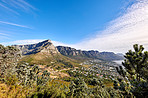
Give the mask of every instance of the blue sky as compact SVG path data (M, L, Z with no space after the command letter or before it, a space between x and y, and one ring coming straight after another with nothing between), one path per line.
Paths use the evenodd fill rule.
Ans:
M1 23L0 25L3 30L15 33L8 39L2 40L5 41L21 40L26 39L49 39L58 41L69 44L77 43L86 37L92 34L101 29L103 29L106 23L116 17L119 12L122 5L123 0L47 0L43 2L43 0L31 0L25 1L33 6L33 8L31 8L26 5L24 5L24 7L28 7L27 11L20 6L16 6L19 8L16 8L9 4L7 4L1 0L1 4L2 4L10 8L16 12L16 13L13 12L1 6L0 9L2 12L0 17L1 21L3 21L18 24L27 26L29 28L24 28L12 26ZM16 0L16 2L18 2L21 4L20 2ZM10 29L5 29L7 28L12 28ZM10 0L6 0L4 1L8 1ZM15 2L10 2L13 3Z
M124 30L125 31L129 32L130 29L129 27L133 27L135 21L137 25L140 24L139 19L147 20L147 16L139 16L135 18L134 17L135 16L140 13L140 11L136 12L134 11L143 8L147 9L147 0L0 0L0 42L5 45L14 44L36 42L46 39L50 39L56 44L66 45L81 49L89 50L92 49L103 51L108 51L121 52L125 51L125 47L113 44L121 44L116 42L121 40L113 40L116 39L122 39L117 36L117 34L120 36L131 36L132 32L127 34L121 32L124 27L129 29ZM129 45L135 43L144 44L141 41L132 41ZM133 18L134 21L132 23L128 21ZM121 42L123 41L122 45L129 43L125 43L123 38ZM132 26L127 27L124 25L129 25L133 24ZM134 39L138 37L127 38L130 39ZM122 23L126 21L129 24ZM142 13L147 15L147 12ZM143 28L138 28L139 31ZM132 15L132 13L135 13L133 17ZM117 25L121 23L121 26ZM144 29L145 31L146 33L147 29ZM146 21L143 25L147 23ZM141 34L143 35L147 33Z

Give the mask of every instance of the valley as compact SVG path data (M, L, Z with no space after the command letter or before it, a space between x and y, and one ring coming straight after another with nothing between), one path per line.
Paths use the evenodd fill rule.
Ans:
M54 78L53 79L57 78L70 77L72 73L70 72L75 72L76 70L82 74L82 75L91 75L91 74L95 77L104 77L107 79L111 79L111 77L119 76L116 71L115 66L120 66L117 64L112 62L111 60L119 60L123 59L123 58L111 52L101 52L90 50L92 51L85 51L77 50L73 48L69 47L59 46L55 47L50 40L45 40L45 41L37 43L38 44L22 45L12 45L17 48L18 48L23 56L19 63L26 62L32 65L37 65L43 71L48 70L46 71L50 72L50 78ZM87 69L87 74L81 69L85 69L86 72Z
M125 69L129 67L129 63L127 63L127 60L124 61L123 55L116 54L112 52L101 52L92 50L88 51L77 50L73 48L69 47L59 46L55 47L50 40L46 40L35 44L23 45L18 45L6 46L0 45L0 65L1 63L0 70L0 97L4 95L4 98L10 97L15 97L20 98L24 97L31 98L41 98L41 97L45 98L50 97L55 98L59 97L66 98L77 98L78 96L82 96L79 98L83 98L84 96L89 97L95 98L101 96L100 98L119 98L122 96L130 97L135 95L132 93L128 93L132 89L134 89L130 83L136 83L129 80L132 77L128 74L132 74L135 72L133 71ZM146 58L148 52L144 52L144 54L142 54L143 58L141 56L139 59L132 59L134 60L138 60L142 58L142 62L146 63L147 59ZM126 59L132 54L131 51L124 56ZM146 75L145 73L143 79L146 79ZM121 66L121 60L124 63ZM141 55L141 51L137 56ZM142 70L146 73L147 70ZM147 89L144 87L145 91ZM124 71L127 70L128 72ZM143 82L138 82L141 83Z

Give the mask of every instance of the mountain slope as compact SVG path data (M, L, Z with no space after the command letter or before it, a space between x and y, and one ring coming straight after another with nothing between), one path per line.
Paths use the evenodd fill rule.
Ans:
M56 69L71 68L78 66L78 62L77 61L64 56L60 54L54 55L52 55L52 56L45 53L39 52L39 53L28 55L24 57L20 60L20 63L25 62L23 61L27 62L32 65L33 64L42 65L46 65Z
M117 55L112 52L101 52L92 50L90 51L84 51L73 49L75 48L61 46L55 47L50 40L45 40L45 41L34 44L26 45L13 45L17 48L20 49L21 53L22 53L23 57L21 60L21 62L25 61L31 64L50 65L51 65L56 68L59 67L63 68L66 67L73 67L78 65L78 62L81 62L83 60L94 59L98 59L107 61L118 60L122 60L123 58Z
M80 59L78 60L83 59L98 59L108 61L117 60L121 60L124 58L112 52L101 52L92 50L90 51L85 51L77 50L74 48L61 46L57 46L58 51L63 55L76 59Z
M45 52L49 54L54 54L52 55L57 54L59 53L57 49L52 43L50 40L45 40L45 41L37 43L37 44L23 45L12 45L15 47L19 49L20 49L20 50L22 53L22 55L26 55L35 54L39 52Z
M24 62L24 61L29 63L30 64L45 65L52 66L52 67L57 69L66 68L71 68L78 65L77 61L67 57L60 54L57 49L52 43L50 40L46 40L44 41L36 44L24 45L13 45L17 48L20 49L21 53L22 53L23 57L20 61L20 63Z

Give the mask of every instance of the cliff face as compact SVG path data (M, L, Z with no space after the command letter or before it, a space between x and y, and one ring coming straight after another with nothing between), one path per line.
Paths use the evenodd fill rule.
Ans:
M58 51L63 55L68 56L82 56L83 54L81 50L77 50L74 48L61 46L57 46Z
M124 58L112 52L101 52L92 50L90 51L84 51L73 49L75 48L61 46L57 46L58 51L63 55L68 56L73 58L84 59L89 59L87 58L93 59L97 59L109 61L116 60L121 60Z
M50 40L45 40L45 41L37 43L37 44L23 45L14 45L14 47L18 48L20 50L22 54L22 55L26 55L35 54L41 52L41 53L54 54L52 55L59 53L57 49L52 43Z
M45 65L49 65L54 68L58 69L59 68L71 68L78 65L76 60L74 60L60 54L60 52L58 52L57 48L54 46L50 40L45 40L45 41L37 43L38 44L22 45L13 45L17 48L21 50L19 51L21 51L23 56L19 62L19 63L26 62L30 64Z
M17 48L20 49L20 50L23 56L24 55L38 54L38 59L39 57L40 59L39 54L42 55L46 56L61 54L65 56L66 56L79 60L84 59L82 60L91 59L97 59L109 61L116 60L122 60L123 58L123 57L116 54L112 52L105 52L93 51L95 50L88 51L76 50L75 48L60 46L55 47L50 40L45 40L45 41L37 43L38 44L22 45L13 45Z

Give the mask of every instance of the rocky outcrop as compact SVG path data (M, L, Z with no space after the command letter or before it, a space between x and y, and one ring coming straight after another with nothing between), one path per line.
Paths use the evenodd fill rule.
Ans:
M50 40L45 40L45 41L37 43L37 44L23 45L12 45L17 48L21 51L22 55L26 55L35 54L41 52L41 53L54 54L52 55L59 53L57 49L52 43Z
M77 50L74 48L61 46L57 46L58 51L63 55L68 56L82 56L83 54L81 50Z
M61 46L57 46L58 51L63 55L68 56L74 58L82 59L81 58L83 59L88 58L93 59L97 59L109 61L116 60L121 60L124 58L112 52L102 52L91 50L92 51L87 51L77 50L74 48Z
M37 54L37 53L46 55L51 55L62 54L62 55L70 57L78 60L82 59L86 60L84 59L97 59L109 61L116 60L122 60L123 58L123 57L116 54L112 52L105 52L93 51L95 50L88 51L76 50L75 48L60 46L55 47L50 40L45 40L45 41L37 43L38 44L22 45L12 45L14 46L20 50L22 55L26 55Z

